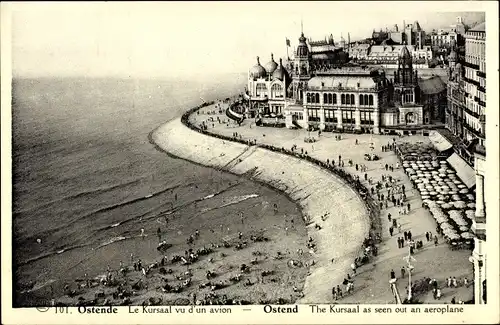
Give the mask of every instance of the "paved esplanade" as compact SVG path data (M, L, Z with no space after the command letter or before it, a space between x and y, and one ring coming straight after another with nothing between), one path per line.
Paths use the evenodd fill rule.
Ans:
M336 142L335 137L339 133L323 132L320 137L317 132L308 132L304 130L290 130L285 128L257 127L252 119L247 119L239 126L224 115L205 115L200 112L199 116L194 114L191 118L197 125L211 117L215 119L215 122L207 122L209 132L222 134L231 137L235 131L245 140L257 140L257 143L272 145L289 149L295 144L299 153L303 149L310 156L323 161L333 160L337 163L340 154L344 163L344 170L364 180L364 172L355 170L355 163L367 165L368 179L372 178L376 183L383 173L399 180L405 185L407 200L412 206L409 214L399 216L399 208L389 206L381 211L382 233L382 242L379 246L379 253L375 261L359 268L354 280L355 289L353 293L343 298L340 303L393 303L394 299L389 288L390 270L394 270L399 278L397 282L401 296L406 297L405 291L409 279L401 279L400 269L407 263L403 258L408 255L408 246L404 249L398 248L397 238L404 236L395 229L395 234L391 237L388 230L390 226L387 216L389 212L402 225L401 232L411 230L414 241L422 240L424 245L422 249L416 251L412 281L427 277L437 279L442 292L441 301L435 301L430 291L423 299L426 303L450 302L453 296L458 300L470 300L472 293L472 287L447 288L445 282L446 277L455 276L459 281L466 277L470 281L473 277L472 265L468 260L471 253L469 250L451 250L442 236L438 236L440 242L436 247L433 242L427 242L425 232L430 231L435 234L436 224L429 212L422 207L422 201L417 190L413 189L409 179L401 168L393 171L385 171L385 164L396 166L398 160L394 152L382 152L381 146L393 141L393 136L342 134L342 140ZM408 136L395 140L408 142L429 141L426 136ZM377 161L364 161L364 153L376 153L381 159ZM314 143L305 143L303 139L310 136L318 140ZM338 230L325 228L319 231L329 231L333 237ZM325 281L324 290L331 292L331 283ZM352 168L347 163L350 158L354 164ZM316 230L310 226L309 232L313 234ZM218 124L217 117L226 122ZM209 107L202 110L206 112L214 108ZM374 150L369 149L372 141ZM354 143L358 140L358 146ZM368 188L372 187L366 183Z

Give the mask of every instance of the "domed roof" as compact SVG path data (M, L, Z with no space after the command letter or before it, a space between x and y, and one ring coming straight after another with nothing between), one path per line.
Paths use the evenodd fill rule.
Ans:
M254 78L263 78L265 77L267 73L265 68L260 64L259 57L257 57L257 64L252 67L250 71L251 76Z
M304 43L305 45L306 39L303 33L301 33L301 36L299 38L299 43Z
M286 82L289 77L287 70L284 67L282 61L282 59L280 59L280 62L278 67L273 73L273 78L281 80Z
M272 52L271 54L271 61L270 61L266 64L265 69L266 69L268 73L272 74L278 67L278 65L274 60Z
M307 45L306 42L306 38L305 38L303 33L301 33L301 35L299 39L299 43L296 50L296 55L304 57L308 55L309 50Z

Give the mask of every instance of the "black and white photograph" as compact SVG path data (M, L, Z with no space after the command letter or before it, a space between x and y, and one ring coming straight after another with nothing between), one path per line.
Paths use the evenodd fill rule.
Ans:
M336 314L372 317L397 311L431 313L465 319L464 307L498 303L498 252L489 250L498 240L498 96L498 38L498 30L485 28L496 17L487 13L493 2L435 4L428 2L349 2L154 2L2 3L2 29L9 24L9 81L2 62L2 230L2 256L2 283L9 280L8 308L37 310L34 318L55 314L110 313L117 306L125 322L134 309L146 323L147 313L175 314L175 305L195 311L199 319L238 312L238 322L249 322L255 313L265 322L268 314L284 313L288 318L324 312L331 317L320 322L335 322ZM487 61L492 80L490 95L486 101ZM362 305L388 306L388 311L368 311ZM6 58L5 43L2 39L2 59Z

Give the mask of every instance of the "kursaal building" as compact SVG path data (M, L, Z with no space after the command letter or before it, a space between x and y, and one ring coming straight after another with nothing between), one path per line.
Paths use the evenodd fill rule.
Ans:
M283 124L288 128L311 128L329 131L336 130L348 132L385 133L396 130L412 133L443 125L446 105L446 84L437 77L426 79L419 78L417 70L413 66L413 58L407 46L401 46L397 67L393 76L386 76L383 69L357 65L349 63L348 50L344 40L336 46L332 36L326 41L307 41L302 32L293 58L284 63L281 58L277 64L271 54L270 61L262 66L258 56L255 65L249 70L247 87L245 97L249 103L245 108L245 116L269 120L273 123Z

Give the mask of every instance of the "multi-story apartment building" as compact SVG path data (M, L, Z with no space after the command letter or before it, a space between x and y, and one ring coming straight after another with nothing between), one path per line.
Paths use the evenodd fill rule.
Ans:
M485 42L486 38L485 23L481 23L465 33L465 54L462 59L453 49L449 56L450 70L450 77L448 85L448 106L446 110L446 126L457 138L461 140L461 144L454 149L469 166L463 166L462 169L469 169L475 174L476 200L476 207L475 218L472 228L475 234L475 247L470 261L474 264L475 286L474 294L476 303L486 303L484 295L486 276L486 255L484 249L486 238L486 219L484 194L485 156L486 158L485 141L486 89L486 51Z

